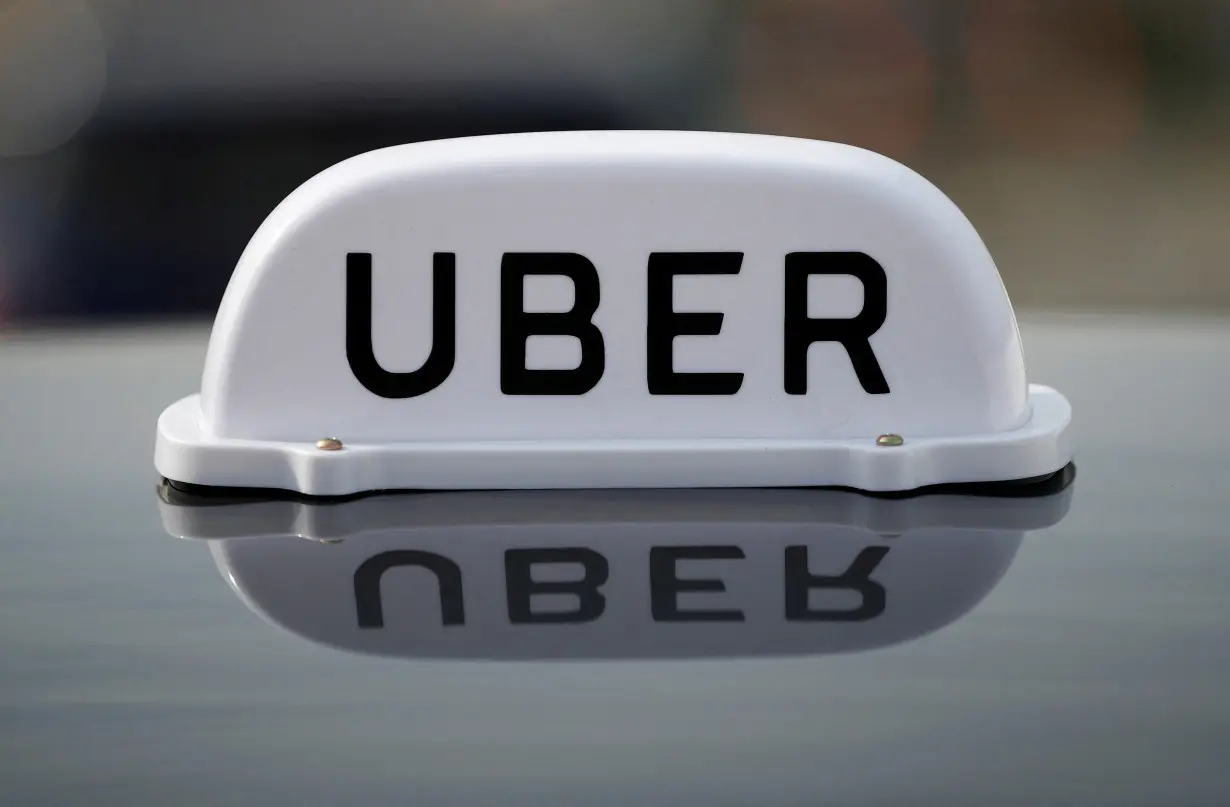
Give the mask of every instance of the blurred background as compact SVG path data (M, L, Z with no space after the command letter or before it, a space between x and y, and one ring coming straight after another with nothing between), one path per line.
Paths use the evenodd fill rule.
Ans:
M755 131L840 141L883 152L922 172L961 205L985 238L1019 308L1221 308L1230 305L1230 6L1225 0L365 0L0 0L0 326L145 318L212 317L237 258L260 222L282 198L311 175L348 156L395 143L486 133L552 129L663 128Z

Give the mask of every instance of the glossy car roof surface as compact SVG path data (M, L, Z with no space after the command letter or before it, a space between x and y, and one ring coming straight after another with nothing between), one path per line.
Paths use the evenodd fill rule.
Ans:
M195 508L159 495L151 458L155 419L166 404L197 389L208 330L198 326L9 333L0 344L4 460L0 465L0 716L0 802L7 804L679 804L1210 805L1230 794L1230 670L1225 419L1230 401L1230 324L1221 319L1073 314L1021 317L1030 379L1063 390L1074 406L1079 474L1067 491L1031 502L925 498L887 502L831 492L611 494L370 499L332 510L291 503L218 502ZM603 614L588 622L512 625L510 550L589 547L608 565ZM735 546L743 557L676 561L678 579L724 579L726 590L678 594L683 610L739 609L742 621L664 622L655 602L648 557L662 546ZM884 597L877 611L873 586L845 586L801 607L848 618L783 621L783 552L809 547L811 574L842 575L861 554ZM358 566L379 555L395 566L408 549L446 557L464 580L463 621L443 626L446 605L427 569L393 572L357 605L351 584ZM575 570L533 580L575 580Z

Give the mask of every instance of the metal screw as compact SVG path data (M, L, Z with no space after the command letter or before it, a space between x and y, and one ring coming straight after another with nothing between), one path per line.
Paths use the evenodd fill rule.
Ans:
M903 445L904 441L903 437L897 434L881 434L876 439L876 445L882 447L897 447Z
M325 451L336 451L340 450L344 447L342 441L336 438L333 438L323 438L316 441L316 448Z

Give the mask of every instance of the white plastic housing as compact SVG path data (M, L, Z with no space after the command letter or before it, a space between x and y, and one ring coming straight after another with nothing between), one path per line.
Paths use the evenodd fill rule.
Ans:
M356 156L317 175L289 196L256 232L234 273L214 325L200 393L170 406L159 421L156 466L167 479L204 485L279 488L324 496L394 488L525 488L843 485L878 492L943 483L1012 480L1050 474L1070 462L1068 402L1054 390L1028 384L1014 314L995 266L973 226L950 200L919 175L890 159L850 146L770 136L684 132L582 132L491 136L405 145ZM507 394L502 382L502 265L516 253L567 253L583 256L597 274L600 296L591 319L602 339L601 378L582 394ZM803 347L807 393L787 390L787 255L854 254L882 268L884 320L866 339L888 392L856 374L851 351L835 340ZM416 371L432 353L436 254L449 254L455 282L452 370L438 387L412 397L384 397L363 384L348 359L347 324L359 296L348 286L349 254L370 255L370 346L375 360L388 374ZM739 253L732 273L675 276L665 301L673 312L723 314L717 334L664 336L650 334L651 278L651 255L659 253ZM812 275L804 284L806 318L847 320L875 307L874 289L853 275ZM647 354L666 345L674 373L742 373L735 394L651 394ZM581 340L565 334L514 339L525 346L524 369L571 370L582 362ZM524 312L567 312L580 301L569 277L540 275L524 279ZM882 432L903 435L905 445L885 449L874 442ZM328 453L314 446L324 436L341 439L346 448Z

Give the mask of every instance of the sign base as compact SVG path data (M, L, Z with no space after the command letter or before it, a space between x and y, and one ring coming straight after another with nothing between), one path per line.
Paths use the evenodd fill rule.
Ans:
M901 445L877 445L875 434L862 439L729 439L417 442L381 444L344 442L338 450L322 450L314 443L217 438L204 433L199 394L186 397L166 409L159 420L154 465L165 479L190 486L282 490L315 497L335 497L390 490L485 490L546 489L830 487L872 492L904 492L941 485L1006 482L1049 477L1068 466L1073 455L1069 431L1072 410L1064 396L1047 386L1029 385L1032 416L1021 428L1002 433L928 438L904 436Z

